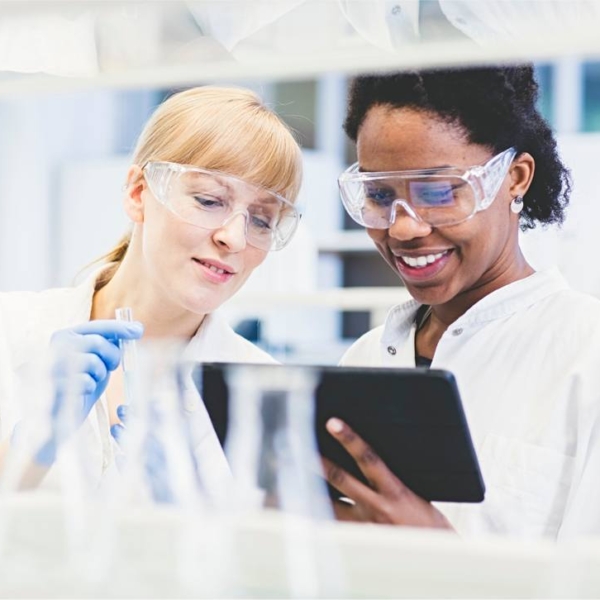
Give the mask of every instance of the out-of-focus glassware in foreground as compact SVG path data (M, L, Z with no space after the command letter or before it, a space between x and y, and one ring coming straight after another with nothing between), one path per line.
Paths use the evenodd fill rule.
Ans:
M11 437L11 444L0 478L0 495L7 510L6 514L15 514L15 521L0 523L0 561L16 582L20 579L19 571L28 568L27 556L15 556L13 543L29 535L33 543L51 545L54 549L51 553L54 561L59 556L60 566L78 573L79 579L93 581L102 576L106 564L96 559L106 555L106 551L98 549L107 543L110 531L102 527L106 514L99 486L104 469L101 451L88 440L95 435L94 421L96 414L82 423L83 398L78 390L76 371L63 373L59 390L53 372L53 356L49 354L39 357L23 367L28 372L20 378L23 384L16 392L16 405L20 407L20 414ZM22 504L48 515L48 529L31 527L19 518ZM19 549L26 547L20 542Z
M152 543L147 550L154 551L160 546L156 536L165 535L163 548L171 548L163 559L171 562L178 575L183 589L202 596L213 596L226 594L228 583L223 563L224 557L220 551L220 534L207 509L206 496L195 453L195 440L191 421L186 412L189 390L190 365L184 359L185 345L177 340L150 340L141 341L138 345L135 373L131 373L132 397L122 442L123 459L120 469L119 484L111 490L109 502L115 514L115 521L119 522L121 513L131 515L135 509L138 523L147 517L151 523L157 517L171 526L151 531ZM140 553L139 544L128 547L134 538L125 535L120 537L118 553ZM148 562L156 560L156 556L148 556ZM121 520L121 527L127 528L127 522Z
M151 341L140 342L135 373L131 373L132 395L122 446L126 458L122 468L121 501L138 505L176 505L182 507L201 505L202 501L201 487L195 462L189 428L183 409L184 379L183 346L176 341Z
M270 591L245 588L257 569L275 569L274 573L285 573L287 595L294 597L326 597L345 595L338 549L319 532L321 524L333 516L324 481L320 477L320 462L314 437L314 389L317 382L310 368L301 374L277 365L263 374L243 364L229 372L231 391L231 423L227 445L233 474L218 494L209 493L201 462L215 462L197 447L206 441L206 431L191 419L189 409L202 403L189 377L192 366L184 358L184 344L151 340L140 342L132 386L132 397L121 445L121 464L106 469L106 446L89 442L100 435L100 414L107 405L95 406L86 422L77 423L81 399L67 384L59 405L49 372L32 374L26 396L31 403L23 417L3 479L3 497L18 498L20 519L8 523L4 516L17 513L0 510L0 557L0 572L5 588L13 581L15 590L27 589L36 595L39 589L22 587L41 566L35 561L51 559L53 576L85 594L154 595L163 581L171 581L179 594L200 597L230 597ZM25 471L53 430L57 440L57 458L34 494L16 493ZM23 523L32 516L26 498L45 498L53 493L55 509L42 501L34 519L47 525L35 527ZM268 565L252 550L257 535L270 546Z
M250 365L238 365L229 367L226 377L230 393L229 421L226 448L236 486L234 508L247 515L253 510L274 508L278 510L283 521L283 539L289 595L293 597L315 597L343 595L343 579L339 554L319 533L319 526L325 521L333 519L333 511L324 478L314 432L315 412L314 397L318 379L311 367L303 369L287 369L281 365L262 366L257 369Z
M121 364L124 380L124 385L125 401L127 404L131 403L133 392L133 384L132 380L137 367L137 340L126 340L120 339L119 344L122 354ZM118 321L133 322L134 318L132 309L128 307L123 307L115 309L115 316Z

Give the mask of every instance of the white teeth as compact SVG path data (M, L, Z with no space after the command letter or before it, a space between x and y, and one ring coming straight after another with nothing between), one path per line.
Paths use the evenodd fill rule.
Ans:
M214 272L220 274L224 274L228 272L224 270L216 267L216 266L203 262L200 263L202 264L210 270Z
M438 260L443 256L449 252L447 251L441 253L422 256L417 257L401 256L400 257L404 263L413 268L421 268L433 263Z

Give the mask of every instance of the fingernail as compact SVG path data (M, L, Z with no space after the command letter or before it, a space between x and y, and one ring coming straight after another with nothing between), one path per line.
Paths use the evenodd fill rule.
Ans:
M336 418L331 418L327 421L326 426L329 432L332 433L337 434L342 432L343 428L343 422L340 420Z

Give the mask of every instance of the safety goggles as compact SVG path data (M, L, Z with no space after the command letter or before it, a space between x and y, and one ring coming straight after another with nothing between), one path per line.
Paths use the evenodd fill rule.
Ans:
M206 230L214 230L226 225L231 220L241 214L245 219L245 233L247 243L262 250L278 250L284 247L291 239L297 227L300 215L292 203L273 191L251 184L237 177L224 173L176 163L159 161L150 161L142 168L150 190L157 200L185 222Z
M516 155L515 148L510 148L490 159L486 164L464 169L449 167L422 170L387 172L361 172L357 162L339 176L338 182L344 207L353 220L364 227L376 229L387 229L393 224L400 207L415 220L426 223L433 227L454 225L468 220L478 212L487 209L496 197L510 165Z

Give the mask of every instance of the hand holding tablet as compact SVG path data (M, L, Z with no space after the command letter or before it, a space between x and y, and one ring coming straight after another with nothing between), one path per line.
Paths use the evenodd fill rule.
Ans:
M373 488L374 484L353 457L361 443L367 444L382 466L422 501L477 502L483 501L485 489L453 374L442 370L288 366L284 368L317 370L319 382L315 391L315 435L319 450L328 465L336 465L344 474L345 484L357 489L356 483ZM229 413L227 375L242 365L223 363L209 363L196 367L195 380L220 442L226 442ZM334 437L325 427L330 418L341 420L347 428ZM271 370L282 369L280 365L249 365L264 377ZM345 488L340 494L351 496ZM358 462L364 467L365 456ZM383 477L382 470L378 468L379 478ZM357 436L355 440L348 439L349 435Z

